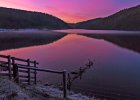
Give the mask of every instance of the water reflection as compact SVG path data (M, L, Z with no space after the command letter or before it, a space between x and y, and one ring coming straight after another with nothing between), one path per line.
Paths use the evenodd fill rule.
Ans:
M81 35L85 36L98 39L103 39L107 41L115 44L121 47L126 48L130 50L132 50L136 52L140 53L140 46L138 45L140 42L140 34L134 34L136 35L130 34L132 35L128 34L127 35L125 34L112 34L114 35L108 34L103 35L105 34L95 34L97 35L93 34L83 34Z
M80 68L78 67L83 67L87 61L87 59L91 59L91 61L96 60L94 66L94 67L89 70L83 75L82 80L76 80L74 84L73 85L72 89L78 88L82 88L84 91L88 89L91 90L95 89L96 87L100 87L109 89L113 89L118 90L120 89L126 92L131 92L136 94L140 94L140 77L139 79L140 73L139 74L140 66L140 54L131 51L126 49L124 49L113 44L100 39L89 38L81 35L71 34L62 38L56 42L46 45L32 47L22 48L21 49L9 50L0 52L0 54L6 54L22 58L27 58L36 59L39 63L40 61L40 67L50 69L59 70L63 70L65 69L71 72L72 70ZM47 74L39 74L40 79L44 81L57 83L62 80L60 80L59 76L51 76Z
M67 34L61 33L62 34L58 33L52 33L52 32L50 33L46 32L32 33L28 32L30 33L20 33L16 32L18 33L14 32L15 33L11 32L13 33L0 33L0 51L3 50L18 48L25 47L33 46L38 45L48 44L58 40L65 36Z

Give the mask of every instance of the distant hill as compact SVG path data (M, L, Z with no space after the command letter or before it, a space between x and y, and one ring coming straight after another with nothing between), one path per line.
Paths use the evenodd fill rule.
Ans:
M13 28L17 29L22 28L41 28L56 29L64 29L69 28L69 25L60 19L51 15L43 13L37 12L35 12L20 10L8 8L0 7L0 28L12 29Z
M94 19L78 23L77 23L75 28L89 29L102 30L140 30L140 5L138 6L122 10L112 15L107 17Z

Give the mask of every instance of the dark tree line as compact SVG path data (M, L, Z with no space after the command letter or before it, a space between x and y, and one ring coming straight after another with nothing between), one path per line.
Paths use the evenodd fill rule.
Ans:
M140 6L135 6L137 7L133 7L131 8L125 9L114 14L110 16L104 18L100 18L87 21L79 23L77 23L76 28L94 29L107 30L140 30Z
M7 29L14 28L18 29L21 28L41 28L56 29L62 29L69 28L68 24L63 21L60 19L51 15L45 14L46 13L35 12L20 10L15 9L7 8L0 7L0 28L9 28Z

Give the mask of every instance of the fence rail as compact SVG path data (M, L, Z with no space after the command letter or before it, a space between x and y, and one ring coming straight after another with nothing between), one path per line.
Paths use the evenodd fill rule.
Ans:
M8 79L13 79L16 83L20 84L22 83L26 83L30 85L31 84L37 84L37 73L38 71L50 73L57 74L59 74L63 76L63 97L66 98L67 96L67 72L65 71L60 71L41 69L36 66L40 63L33 61L29 59L23 59L9 56L5 55L0 55L0 58L3 58L2 59L2 60L0 59L0 68L3 71L5 71L5 73L1 73L0 71L0 76L7 76L10 78Z
M13 58L18 61L26 62L30 59L23 59L15 57L11 57L10 55L0 55L1 58L7 58L8 60L9 56L12 60ZM33 63L35 62L31 60L28 62ZM39 64L37 61L36 64Z
M72 81L74 81L70 79L73 78L75 79L75 77L70 77L69 75L72 74L72 76L75 75L79 77L80 74L81 76L83 72L93 64L89 61L89 64L85 65L88 66L84 68L80 68L80 71L76 71L74 72L68 73L64 70L65 71L57 71L48 69L44 69L38 68L38 62L30 60L31 59L24 59L8 56L4 55L0 55L0 70L3 70L1 71L0 72L0 76L6 76L10 78L8 79L11 79L20 84L21 83L26 83L30 85L31 84L37 84L37 72L43 72L57 74L62 75L63 79L63 97L66 98L67 98L67 89ZM114 100L121 100L122 98L124 99L128 98L126 99L128 100L133 98L133 100L140 100L140 97L139 97L132 95L120 95L120 93L114 92L116 91L110 93L110 90L109 92L103 89L99 89L102 90L100 91L97 89L93 89L91 93L93 93L94 96ZM67 76L68 74L68 79L67 80ZM4 72L4 73L1 72L5 71ZM84 91L86 91L85 89Z
M15 67L13 68L17 68L15 70L16 76L15 74L16 82L19 83L20 81L20 77L28 78L29 80L30 81L26 80L23 80L21 81L28 82L30 83L31 79L34 79L35 84L36 82L36 78L34 77L29 76L19 75L20 70L18 69L25 69L30 70L30 72L28 71L27 70L28 75L32 70L33 71L39 72L38 71L50 73L59 74L63 76L63 97L66 98L67 96L67 73L64 69L64 71L61 71L50 70L42 69L38 68L27 66L14 65ZM36 74L35 72L34 74Z

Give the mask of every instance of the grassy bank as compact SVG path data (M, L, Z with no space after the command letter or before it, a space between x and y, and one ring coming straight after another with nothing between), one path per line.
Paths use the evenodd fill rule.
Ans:
M0 76L0 100L66 100L66 99L63 98L63 92L60 90L51 86L46 86L41 84L35 85L19 85L15 83L14 82L7 79L1 78ZM98 100L93 98L95 97L90 98L86 96L80 94L76 94L72 92L70 92L68 97L67 100L68 100Z

